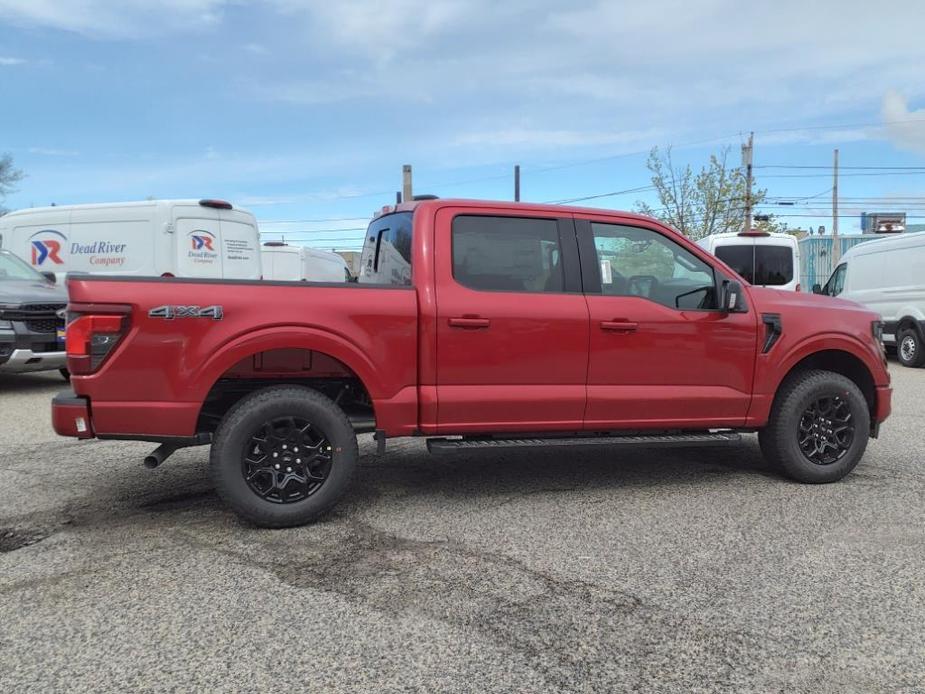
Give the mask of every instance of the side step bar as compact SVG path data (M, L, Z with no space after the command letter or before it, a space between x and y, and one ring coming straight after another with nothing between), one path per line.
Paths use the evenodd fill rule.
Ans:
M462 438L458 439L436 438L427 439L428 451L433 454L483 449L504 450L555 447L571 448L578 447L674 447L723 446L737 443L742 439L739 433L728 431L716 432L686 433L676 434L640 434L593 437L545 438L518 438L512 439L490 438Z

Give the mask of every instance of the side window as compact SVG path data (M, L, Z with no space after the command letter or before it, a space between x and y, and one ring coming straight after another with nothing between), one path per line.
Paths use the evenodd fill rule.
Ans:
M406 286L412 283L411 267L412 257L412 213L395 213L378 218L371 223L367 231L362 254L360 275L358 279L358 283L374 283Z
M840 264L836 269L826 286L823 293L832 296L837 296L843 291L847 267L846 264Z
M452 225L452 251L453 275L457 282L472 289L487 291L564 292L564 277L557 221L549 219L462 215L454 218Z
M716 309L715 279L712 268L678 244L658 233L648 229L593 222L591 226L601 274L602 294L614 296L637 296L646 298L676 309Z

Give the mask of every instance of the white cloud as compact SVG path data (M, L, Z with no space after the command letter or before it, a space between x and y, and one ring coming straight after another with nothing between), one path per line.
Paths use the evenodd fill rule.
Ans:
M79 152L75 150L60 149L43 147L32 147L28 149L29 153L43 156L58 157L74 157L79 155Z
M47 27L102 38L132 38L148 36L152 32L165 31L181 31L215 25L221 18L223 9L230 0L0 0L0 21L24 25Z
M526 146L531 148L592 146L636 143L634 144L651 143L658 140L662 133L654 130L622 132L618 130L608 131L554 130L523 128L503 128L505 129L469 132L460 135L455 139L455 144L463 146L479 145L498 146Z
M890 140L898 147L915 151L925 153L925 108L910 110L905 96L894 90L890 90L884 95L881 112L887 134Z
M0 56L0 67L7 67L23 65L27 62L25 59L13 57L5 56Z

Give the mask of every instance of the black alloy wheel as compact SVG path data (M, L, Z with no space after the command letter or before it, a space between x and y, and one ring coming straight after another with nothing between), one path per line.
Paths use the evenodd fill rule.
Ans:
M830 395L816 398L804 411L799 422L798 433L800 449L808 460L817 465L830 465L842 458L850 449L854 439L854 425L850 405L838 395Z
M333 458L331 443L322 432L305 420L295 417L280 417L266 422L251 437L242 454L242 471L249 488L260 497L274 503L286 504L301 501L317 491L327 479Z

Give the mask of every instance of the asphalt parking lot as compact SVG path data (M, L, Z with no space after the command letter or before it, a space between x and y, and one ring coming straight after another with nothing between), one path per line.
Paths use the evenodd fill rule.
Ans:
M362 469L354 493L320 524L284 531L257 530L240 522L215 498L206 475L207 448L186 449L152 472L140 464L152 444L58 440L49 427L48 401L64 384L57 375L0 377L0 691L230 690L457 691L925 691L925 372L892 365L895 411L857 470L838 485L804 486L779 479L764 468L753 436L737 448L626 452L476 454L432 459L419 441L391 444L385 457L376 458L371 437L361 437Z

